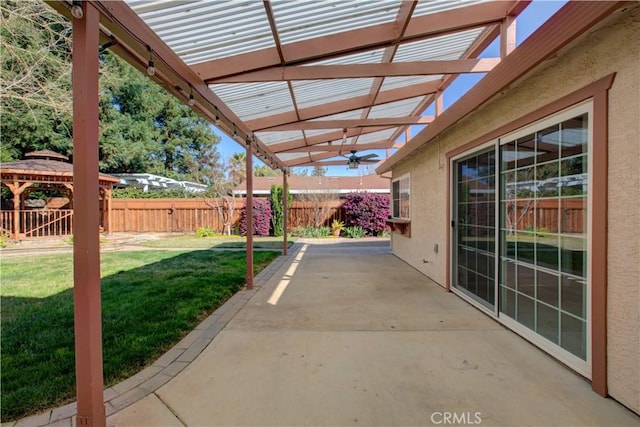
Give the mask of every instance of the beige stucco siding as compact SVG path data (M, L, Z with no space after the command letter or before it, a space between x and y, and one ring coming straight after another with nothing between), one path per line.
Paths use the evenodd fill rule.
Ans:
M640 7L636 6L623 13L619 12L512 86L442 134L438 139L417 151L393 168L393 177L411 173L411 239L394 234L392 243L395 254L440 284L445 285L446 251L446 201L447 195L445 153L461 146L614 72L617 76L609 93L608 279L608 386L610 395L640 414L640 147ZM439 244L439 254L433 252L434 243Z

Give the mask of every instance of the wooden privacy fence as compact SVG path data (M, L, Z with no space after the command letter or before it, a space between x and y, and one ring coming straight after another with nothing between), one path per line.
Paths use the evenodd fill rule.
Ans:
M216 207L216 202L221 203L221 200L211 199L112 199L111 225L113 232L193 232L202 227L209 227L220 232L224 230L223 220ZM326 201L293 201L289 209L289 230L298 226L314 225L314 222L323 225L329 225L335 219L344 221L344 211L342 207L344 200L330 200ZM241 211L245 204L245 199L236 198L235 203L233 217L232 229L235 228L240 218Z
M219 232L225 231L223 221L216 207L217 199L113 199L111 213L111 230L115 232L194 232L201 227L209 227ZM585 198L566 198L559 201L555 199L527 203L519 201L508 206L509 223L505 225L514 231L533 230L566 233L585 233ZM65 236L72 234L73 211L68 209L34 209L19 211L17 216L13 211L0 211L0 232L11 233L15 218L19 221L21 238ZM329 226L334 219L346 222L343 206L345 200L330 200L308 201L294 200L289 209L289 230L301 226ZM494 217L493 203L481 203L472 205L468 214L477 220L476 224L484 225L480 218L486 218L487 222L492 221ZM236 198L235 202L232 229L236 228L240 218L241 211L245 204L245 199ZM101 221L104 222L105 216L101 211Z

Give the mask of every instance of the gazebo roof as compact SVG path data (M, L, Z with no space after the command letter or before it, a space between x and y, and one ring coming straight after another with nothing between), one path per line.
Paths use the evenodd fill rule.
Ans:
M63 160L68 157L49 150L44 150L25 154L26 159L10 162L0 163L0 169L3 181L8 179L12 181L17 174L20 180L30 180L42 182L73 182L73 165ZM105 174L99 174L101 184L108 183L115 183L119 182L119 178Z

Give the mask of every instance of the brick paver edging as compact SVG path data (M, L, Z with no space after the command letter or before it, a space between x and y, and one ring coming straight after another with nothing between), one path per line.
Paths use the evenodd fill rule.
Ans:
M290 259L300 250L302 244L296 242L289 249L287 256L279 256L255 277L253 290L242 289L235 294L180 341L151 365L140 372L110 388L104 389L105 415L109 416L127 407L154 392L172 379L192 362L211 342L214 338L272 276ZM2 423L1 427L71 427L77 412L76 401L69 404L12 422Z

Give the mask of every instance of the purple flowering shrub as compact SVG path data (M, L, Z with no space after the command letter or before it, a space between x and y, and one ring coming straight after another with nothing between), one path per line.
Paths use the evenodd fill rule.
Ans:
M390 202L389 195L384 194L364 193L349 193L343 206L346 217L346 222L348 226L358 226L363 228L367 235L376 236L387 228L385 222L389 215L389 210Z
M270 201L266 199L253 198L253 209L254 235L265 236L269 235L271 220L271 210ZM246 204L241 211L239 226L241 235L247 235L247 219Z

